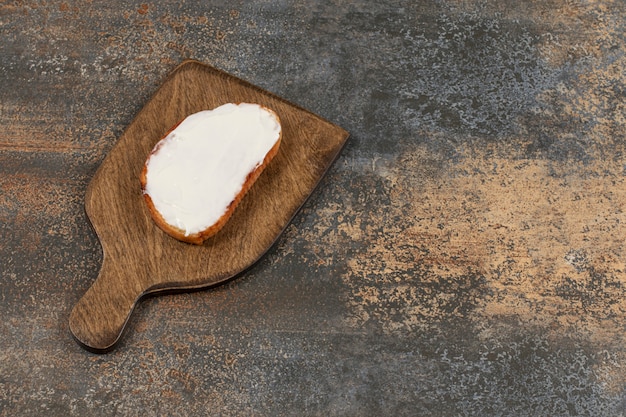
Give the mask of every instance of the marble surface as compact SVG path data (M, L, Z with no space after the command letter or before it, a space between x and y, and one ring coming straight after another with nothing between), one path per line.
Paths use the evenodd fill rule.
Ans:
M0 356L0 416L196 416L200 415L317 416L626 416L626 6L623 0L385 1L136 2L119 0L74 2L29 0L0 3ZM70 310L96 278L103 256L84 212L83 199L89 180L125 128L174 67L189 58L205 62L277 94L332 121L352 133L349 143L319 188L267 256L233 282L211 290L150 298L140 302L117 349L106 355L89 354L73 341L67 325Z

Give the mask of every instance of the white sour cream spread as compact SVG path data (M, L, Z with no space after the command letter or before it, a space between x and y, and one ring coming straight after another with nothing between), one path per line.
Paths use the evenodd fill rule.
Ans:
M263 162L264 158L280 137L281 126L274 114L256 104L245 103L237 104L228 103L212 110L203 111L190 115L156 145L146 163L147 169L145 193L149 195L156 209L167 223L184 231L187 236L202 231L214 224L226 211L230 204L241 190L248 174Z

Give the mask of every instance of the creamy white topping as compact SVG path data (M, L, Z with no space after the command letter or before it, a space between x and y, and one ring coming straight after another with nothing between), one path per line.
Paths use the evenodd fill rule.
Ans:
M258 105L247 103L235 104L229 103L213 109L192 114L156 145L152 154L147 161L147 178L144 192L150 196L156 209L167 223L182 230L188 235L202 231L214 224L226 211L229 205L241 190L248 174L261 164L269 150L275 145L280 136L281 127L275 115Z

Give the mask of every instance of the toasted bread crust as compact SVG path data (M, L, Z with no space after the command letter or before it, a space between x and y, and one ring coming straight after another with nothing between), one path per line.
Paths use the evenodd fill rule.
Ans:
M255 169L249 172L243 184L241 189L228 206L225 212L217 221L207 228L199 232L187 235L184 231L168 223L162 216L156 208L150 196L146 193L147 177L147 162L152 155L158 150L158 147L153 150L148 157L144 165L140 175L140 180L143 197L147 205L150 215L159 228L172 237L178 240L189 243L200 245L207 239L213 236L223 228L230 218L238 205L268 164L276 155L279 149L282 137L282 128L278 139L274 145L266 154L262 163L258 165ZM280 120L277 114L272 110L266 107L260 106L265 110L271 113L280 125ZM171 128L157 143L159 143L181 123L182 121Z

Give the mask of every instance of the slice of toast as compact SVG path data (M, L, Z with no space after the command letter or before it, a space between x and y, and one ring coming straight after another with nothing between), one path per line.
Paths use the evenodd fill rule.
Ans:
M279 116L272 110L259 104L244 103L228 103L212 110L207 110L192 114L176 125L159 140L145 162L140 178L143 195L153 220L165 232L178 240L199 245L215 234L225 225L244 196L268 164L278 152L282 135Z

